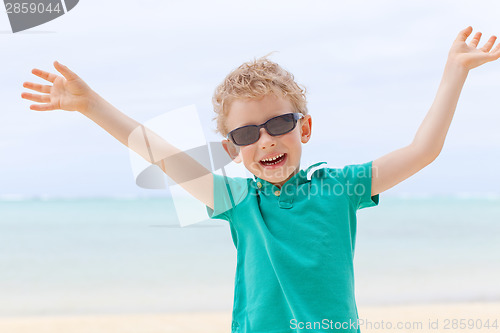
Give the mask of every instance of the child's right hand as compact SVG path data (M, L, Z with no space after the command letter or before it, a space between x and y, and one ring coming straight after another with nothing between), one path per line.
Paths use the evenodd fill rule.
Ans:
M93 92L91 88L77 75L67 67L55 61L54 64L55 69L63 75L63 77L34 68L32 73L52 83L54 85L45 85L28 82L24 82L23 87L42 93L44 95L27 93L22 93L21 97L25 99L44 104L34 104L30 106L30 110L41 111L46 111L59 109L63 110L85 112L89 105L89 101Z

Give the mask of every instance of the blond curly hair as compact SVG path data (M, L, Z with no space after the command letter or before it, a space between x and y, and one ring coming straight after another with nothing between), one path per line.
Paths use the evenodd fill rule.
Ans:
M223 82L216 87L212 100L216 116L212 119L217 121L217 127L215 131L225 137L227 136L228 132L226 125L226 118L232 102L238 99L259 99L265 95L272 94L286 98L291 102L295 112L299 112L304 115L308 115L305 86L299 86L294 80L294 76L274 62L266 58L272 53L245 63L240 66L227 75Z

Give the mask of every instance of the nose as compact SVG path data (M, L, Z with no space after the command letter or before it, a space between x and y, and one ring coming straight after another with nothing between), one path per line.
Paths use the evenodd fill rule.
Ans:
M259 147L259 148L264 149L266 149L275 146L275 137L271 136L264 128L261 128L260 131L260 137L258 141Z

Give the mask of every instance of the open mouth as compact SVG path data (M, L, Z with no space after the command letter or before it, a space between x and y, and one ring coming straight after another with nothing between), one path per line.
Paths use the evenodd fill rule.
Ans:
M287 154L285 153L283 153L279 155L270 159L261 160L260 163L261 165L266 166L278 166L282 164L282 161L283 163L285 159Z

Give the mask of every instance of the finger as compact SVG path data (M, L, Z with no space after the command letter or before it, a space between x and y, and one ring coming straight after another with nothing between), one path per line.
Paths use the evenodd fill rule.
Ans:
M460 32L457 37L456 40L457 41L465 42L465 41L471 33L473 29L471 28L473 27L469 26L461 31Z
M32 71L33 74L46 80L52 83L54 82L58 75L34 68Z
M42 103L46 103L50 102L50 96L46 95L33 94L29 93L22 93L21 96L22 98L36 102Z
M497 38L496 36L492 36L488 41L480 50L484 51L485 52L489 52L494 44Z
M482 35L482 33L481 32L477 32L474 37L469 44L470 47L475 48L478 46L480 39Z
M34 104L29 106L31 110L40 111L48 111L57 109L57 107L55 105L51 104Z
M492 52L489 53L490 56L492 60L496 60L496 59L500 58L500 43L498 44L497 44L495 48L494 48Z
M49 94L50 94L51 90L51 86L47 85L36 84L34 83L28 82L24 82L23 85L23 87L34 90L38 92Z
M68 80L73 80L79 78L75 73L70 70L67 66L63 65L56 61L54 61L54 66L58 72L59 72Z

